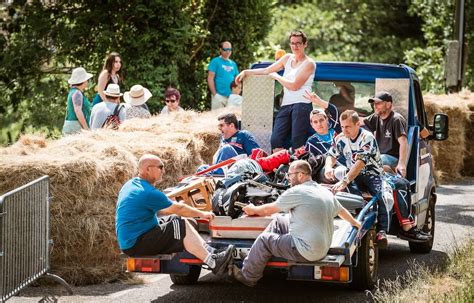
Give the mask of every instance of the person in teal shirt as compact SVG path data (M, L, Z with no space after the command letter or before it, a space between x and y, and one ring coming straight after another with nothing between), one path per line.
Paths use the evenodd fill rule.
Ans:
M92 105L83 92L88 87L88 80L94 76L81 67L79 67L74 69L68 82L71 86L68 94L65 120L62 131L63 135L78 133L83 129L89 130L89 122Z
M226 107L227 105L228 98L231 93L230 85L234 79L239 73L237 65L230 57L232 53L232 46L230 42L224 41L219 46L220 54L221 55L212 59L208 66L208 78L207 78L209 89L212 95L211 104L211 110Z

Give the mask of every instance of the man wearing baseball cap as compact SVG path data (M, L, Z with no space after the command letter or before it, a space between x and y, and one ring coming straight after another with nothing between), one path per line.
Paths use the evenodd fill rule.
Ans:
M411 214L411 200L410 185L409 181L405 179L408 150L407 131L407 123L404 117L392 110L393 104L393 99L390 93L384 91L380 91L367 101L372 104L375 112L364 119L364 123L368 129L375 133L376 140L380 150L382 163L385 171L392 172L396 172L400 175L391 174L387 174L385 178L392 186L396 195L394 200L395 204L394 209L401 227L399 237L406 240L416 242L423 242L431 240L431 236L416 228L415 223Z
M403 116L393 111L393 100L391 94L385 91L379 91L373 97L368 100L374 106L374 113L364 119L364 123L367 128L374 133L380 150L382 163L386 169L390 168L392 170L399 173L406 178L406 169L408 152L407 129L407 122Z

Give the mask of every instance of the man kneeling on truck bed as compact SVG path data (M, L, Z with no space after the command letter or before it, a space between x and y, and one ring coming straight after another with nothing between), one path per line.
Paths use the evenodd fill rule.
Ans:
M164 165L160 158L146 153L140 159L138 165L139 175L125 183L119 193L116 214L116 232L120 249L129 256L149 256L159 254L168 254L185 250L202 260L211 268L214 274L221 274L225 272L232 257L233 245L229 245L226 250L216 254L214 249L207 245L188 221L173 215L165 220L158 220L157 215L169 215L174 214L187 217L199 217L209 219L215 218L213 213L198 210L183 203L178 203L167 198L165 194L155 188L155 184L161 181L165 170Z
M306 262L317 261L326 255L330 247L334 230L333 218L337 215L349 222L359 230L361 225L335 198L329 190L319 185L311 179L311 168L307 161L297 160L291 163L287 176L292 188L284 192L275 202L258 206L251 204L243 208L246 214L251 215L266 216L283 211L289 212L289 215L280 215L273 219L264 232L256 239L243 263L242 271L233 264L232 272L235 279L248 286L253 287L262 276L266 265L272 256L284 258L298 262Z

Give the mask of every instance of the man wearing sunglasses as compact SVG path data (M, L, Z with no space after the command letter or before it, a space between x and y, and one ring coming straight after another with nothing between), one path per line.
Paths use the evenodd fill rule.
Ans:
M228 103L228 98L231 93L230 85L234 79L239 73L237 65L230 57L232 53L232 47L231 42L225 41L219 44L220 56L213 58L208 65L208 75L207 82L212 96L211 101L211 109L214 110L220 108L226 107Z
M275 119L271 139L271 144L273 153L288 147L288 139L290 139L293 149L297 149L305 145L307 139L312 133L310 124L308 118L313 107L310 100L303 98L305 91L311 91L316 66L314 60L305 54L305 50L308 45L307 40L307 36L301 31L295 31L290 33L289 40L289 45L293 54L287 54L271 65L265 68L248 69L241 72L236 79L237 83L241 82L248 75L268 75L283 86L284 92L281 107ZM279 76L278 72L284 70L283 76Z
M306 161L300 160L292 162L287 173L287 177L292 187L283 193L275 202L258 206L250 204L242 209L247 215L268 216L281 212L290 213L286 215L278 215L259 236L252 245L248 255L244 260L242 270L235 265L231 267L234 278L246 286L253 287L262 276L266 265L272 256L281 257L292 261L301 262L315 261L324 257L329 250L334 230L334 219L336 215L347 221L360 230L361 225L338 201L331 192L311 179L312 174L310 165Z
M165 99L166 105L165 105L160 113L160 115L167 115L171 113L172 112L182 112L185 110L179 106L180 98L180 92L176 88L170 87L165 91Z
M124 184L119 194L116 211L116 233L120 249L129 256L143 256L161 254L168 254L185 250L202 260L211 268L214 274L221 274L226 272L228 264L232 258L233 245L229 245L224 251L218 253L203 240L187 219L175 216L171 216L166 219L158 218L158 215L176 215L184 217L198 217L211 220L216 216L211 212L201 211L185 204L170 200L166 195L154 187L157 183L161 182L165 169L164 164L158 156L146 154L140 158L138 165L138 177L133 178Z

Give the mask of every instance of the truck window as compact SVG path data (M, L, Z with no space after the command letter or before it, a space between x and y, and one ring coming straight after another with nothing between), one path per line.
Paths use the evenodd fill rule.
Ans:
M420 125L418 126L426 127L429 125L428 124L426 112L424 107L424 103L419 83L416 79L413 81L414 87L415 96L416 112L417 120L416 122Z
M315 81L313 84L313 91L317 92L322 99L329 102L337 107L340 112L342 112L349 109L356 110L361 117L367 116L373 113L373 109L367 100L374 95L375 89L375 84L373 83L352 82L340 81Z

